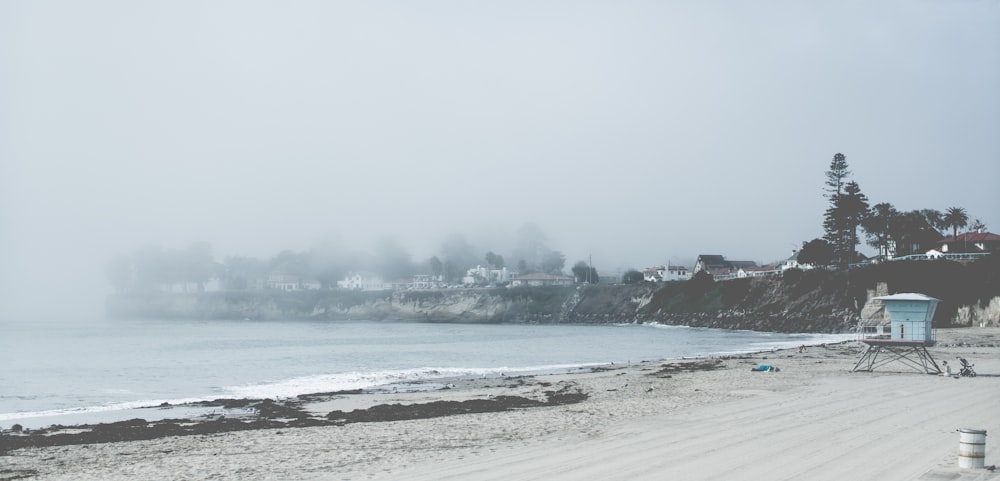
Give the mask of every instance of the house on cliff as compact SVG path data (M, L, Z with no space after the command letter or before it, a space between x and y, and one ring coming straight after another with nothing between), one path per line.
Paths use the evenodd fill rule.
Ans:
M644 281L651 282L664 282L686 280L690 279L691 275L689 270L685 267L681 266L673 266L669 264L665 266L661 265L644 269L643 274Z
M727 261L723 255L699 255L696 261L692 274L704 271L716 277L735 277L741 269L747 269L757 267L756 263L752 261Z
M739 268L736 272L736 278L759 277L764 277L764 276L780 274L782 272L780 266L772 264L773 265L757 266L748 266Z
M574 278L566 276L546 274L542 273L534 273L515 277L511 282L510 287L525 286L566 286L574 284Z
M379 290L386 290L392 288L391 284L387 285L379 276L373 274L352 272L347 274L344 280L337 281L338 288L344 289L368 291Z
M942 253L989 253L1000 252L1000 236L989 232L968 232L952 236L946 237L938 242L938 250Z

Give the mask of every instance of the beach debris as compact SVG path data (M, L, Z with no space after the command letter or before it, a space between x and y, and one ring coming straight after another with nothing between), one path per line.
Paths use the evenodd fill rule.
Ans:
M645 391L647 393L649 393L653 391L654 390L654 386L650 385Z

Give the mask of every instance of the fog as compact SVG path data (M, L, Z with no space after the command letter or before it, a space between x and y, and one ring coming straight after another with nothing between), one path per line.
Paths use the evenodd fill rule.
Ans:
M538 225L551 248L564 252L567 266L589 257L601 272L692 260L701 253L764 263L784 258L805 241L822 236L824 170L840 151L870 203L890 202L901 210L959 207L1000 233L1000 3L993 1L668 2L465 2L45 1L13 0L0 3L0 318L101 317L104 296L111 291L104 270L109 258L150 245L177 248L209 241L217 262L230 255L261 257L331 244L355 253L391 238L417 261L439 254L449 236L460 233L475 249L508 255L525 223Z

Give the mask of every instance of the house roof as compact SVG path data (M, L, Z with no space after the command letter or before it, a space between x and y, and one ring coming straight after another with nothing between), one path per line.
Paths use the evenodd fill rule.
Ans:
M757 266L756 262L752 261L725 261L734 268L738 269L741 268L748 268Z
M722 255L699 255L697 259L705 265L711 266L718 265L726 265L727 262Z
M972 242L976 243L981 242L1000 242L1000 235L994 234L989 232L975 233L970 232L959 234L957 237L953 236L949 236L939 241L938 244L944 244L954 242Z

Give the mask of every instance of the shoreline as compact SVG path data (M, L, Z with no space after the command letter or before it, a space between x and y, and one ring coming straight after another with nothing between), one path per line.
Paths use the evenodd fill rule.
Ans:
M90 426L115 423L140 418L154 423L174 419L192 422L221 414L231 417L246 417L243 413L230 409L217 409L229 404L243 404L258 403L266 399L280 400L323 393L322 387L313 386L316 390L285 393L252 392L203 396L192 393L177 394L176 399L135 400L123 399L104 405L88 405L71 408L7 413L0 417L0 434L15 425L40 432L52 426ZM502 367L414 367L364 373L362 377L381 378L382 384L361 385L356 388L350 383L335 382L331 390L360 389L359 393L375 394L388 390L437 390L449 384L466 379L511 376L536 376L585 372L615 364L615 360L538 366ZM802 339L774 342L762 349L744 349L680 355L676 357L639 359L659 361L737 356L793 348L799 345L815 345L844 342L854 334L799 333ZM652 328L710 330L715 329L687 326L673 326L654 323L641 323ZM295 379L262 384L281 384ZM616 362L630 362L624 356Z
M790 349L727 356L603 365L586 372L453 380L443 390L405 392L337 392L303 396L279 402L247 401L236 409L256 408L256 422L228 418L191 423L130 423L96 429L106 438L98 444L66 444L47 447L18 447L5 443L24 436L0 435L0 457L11 466L0 479L127 478L132 474L148 478L202 478L369 479L373 478L452 479L500 479L505 472L511 479L579 479L606 465L624 469L609 479L659 479L665 471L631 472L636 463L651 463L687 479L710 479L747 464L754 451L763 448L770 454L752 462L815 479L829 479L808 470L810 463L833 463L847 454L834 447L831 455L816 453L789 460L790 453L825 441L865 443L854 431L891 445L894 438L909 439L932 454L915 456L898 445L884 451L879 443L863 444L871 453L853 453L855 469L874 469L892 456L910 458L912 466L898 467L882 479L914 479L933 470L951 469L938 453L953 453L958 442L954 430L965 426L1000 431L993 404L1000 395L1000 328L960 328L938 330L938 344L928 349L937 361L965 357L976 364L980 377L953 379L919 374L901 364L870 373L850 373L857 351L852 342L807 348L803 354ZM932 410L918 425L938 422L926 432L911 433L897 424L907 419L897 408ZM561 474L548 475L569 452L582 456ZM720 444L705 452L688 451L687 444L698 445L702 439ZM996 443L987 443L986 465L998 463ZM86 436L64 426L65 434L35 436L52 443L59 436ZM779 366L780 372L750 372L758 363ZM205 462L208 451L229 460L223 464ZM126 432L161 435L128 441ZM179 427L201 432L171 435ZM728 440L744 434L751 437L746 443ZM127 465L120 461L122 453L130 454ZM773 457L787 460L775 468ZM934 438L939 446L920 441Z

